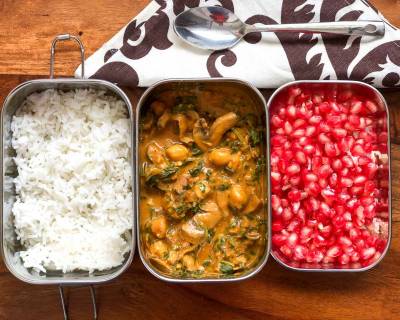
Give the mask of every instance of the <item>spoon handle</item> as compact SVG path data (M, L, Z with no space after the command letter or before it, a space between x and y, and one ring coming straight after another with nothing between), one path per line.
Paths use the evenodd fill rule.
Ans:
M290 32L313 33L328 33L335 34L358 35L384 35L385 31L384 21L340 21L336 22L303 23L289 24L282 24L270 25L258 28L248 24L246 27L245 33L256 32Z

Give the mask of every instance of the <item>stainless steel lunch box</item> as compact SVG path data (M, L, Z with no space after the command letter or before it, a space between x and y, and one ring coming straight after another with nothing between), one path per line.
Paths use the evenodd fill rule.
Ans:
M62 285L89 285L102 283L114 279L128 268L133 258L135 247L135 227L132 227L131 251L121 266L105 271L89 273L85 272L72 272L64 274L60 272L49 272L45 274L40 274L31 270L27 270L22 264L21 259L15 257L14 253L20 249L14 230L11 210L15 197L15 190L12 179L16 176L16 168L13 159L15 153L11 145L11 131L10 126L13 115L25 99L31 93L48 89L70 90L86 88L100 89L118 97L124 101L128 109L131 125L131 143L133 147L134 137L133 125L134 121L134 115L130 101L123 91L115 85L109 82L101 80L84 80L84 48L79 38L69 35L59 35L53 41L51 46L50 79L33 80L23 83L14 89L6 98L1 113L1 132L2 172L3 184L1 196L2 200L1 223L2 256L7 267L14 276L25 282L33 284L60 284L60 292L62 300L65 319L67 315L63 297ZM56 42L70 39L75 41L80 45L82 65L82 79L53 79L55 47ZM132 174L135 170L133 148L131 152L132 166ZM92 300L95 306L95 298L93 289L91 286ZM133 203L133 216L135 213L135 208ZM132 189L135 185L132 180Z
M389 117L390 115L386 101L380 92L375 88L368 84L358 81L342 80L325 80L321 81L315 80L304 80L300 81L294 81L283 85L276 90L271 96L267 104L268 111L278 98L281 95L291 88L296 87L306 87L309 89L333 88L331 89L349 89L353 91L360 92L368 97L372 99L385 109L388 132L387 148L388 150L388 177L386 182L388 186L388 238L386 247L379 259L370 265L362 268L324 268L321 264L321 268L305 268L294 264L290 265L280 259L272 249L271 254L278 263L291 270L301 271L332 272L360 272L369 270L378 264L386 254L389 248L391 240L391 227L392 223L391 202L391 173L390 138L390 121ZM272 220L272 213L271 204L269 203L271 215ZM269 200L271 197L271 189L269 189ZM269 155L272 150L269 150Z
M270 252L270 224L270 206L265 203L264 207L267 224L267 233L265 251L258 265L247 273L237 277L219 278L191 279L174 278L167 275L163 274L158 270L146 259L141 241L140 220L140 209L139 202L141 197L140 182L140 168L141 166L139 153L140 137L140 121L143 115L143 111L148 107L150 102L161 92L171 90L210 88L222 87L233 88L244 93L253 101L259 112L260 118L265 126L264 148L263 153L266 160L265 174L269 177L269 148L268 111L265 100L257 88L247 82L235 79L222 78L224 79L170 79L161 81L146 90L139 100L136 111L136 186L137 194L136 198L137 218L136 222L138 250L142 261L148 271L156 277L167 282L184 283L217 282L230 282L244 280L249 278L259 272L266 263ZM264 196L264 203L268 202L269 179L267 177L266 182Z

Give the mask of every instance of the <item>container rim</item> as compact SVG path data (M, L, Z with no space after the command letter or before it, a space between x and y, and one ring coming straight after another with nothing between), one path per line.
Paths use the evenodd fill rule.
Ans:
M132 148L131 146L132 182L133 195L136 193L133 175L135 171L135 167L133 144L135 139L133 126L135 113L132 107L130 100L123 90L116 85L108 81L97 79L58 78L46 78L44 79L34 79L23 82L12 89L3 102L2 109L0 113L0 129L1 137L0 141L1 163L1 175L4 184L4 143L3 139L4 135L4 117L6 108L9 102L22 88L33 85L40 84L65 84L100 85L116 93L124 102L128 110L131 126L130 130ZM0 235L1 255L5 265L9 272L15 277L22 281L30 284L47 285L86 285L106 283L118 277L128 269L132 262L135 253L136 239L136 208L134 198L132 203L133 207L132 212L133 216L131 249L127 258L118 270L108 275L102 275L102 279L75 276L70 278L60 279L45 278L41 279L31 279L15 272L14 268L9 262L5 255L4 226L4 187L0 194L2 204L0 210Z
M388 149L388 160L389 172L388 179L389 183L388 194L388 238L386 246L378 260L366 267L353 269L349 268L345 268L341 269L337 268L302 268L290 266L278 258L274 253L272 249L272 243L270 253L276 262L287 269L292 271L309 272L335 272L339 273L344 272L353 272L355 273L367 271L373 268L380 263L387 253L391 244L392 236L392 190L391 185L392 181L391 176L391 149L390 124L390 114L387 103L381 92L369 84L363 82L352 80L297 80L286 83L275 90L268 100L267 105L268 111L277 94L286 88L294 85L315 84L326 84L330 85L339 84L351 84L365 87L374 92L384 105L386 113L386 119L388 131L388 139L387 143ZM269 198L271 198L272 192L269 188ZM269 202L271 217L272 221L271 203ZM271 182L271 176L269 175L269 179ZM271 150L269 148L269 155Z
M163 281L171 283L209 283L232 282L236 282L245 280L251 278L261 271L267 262L271 248L271 222L270 205L267 206L266 211L268 224L267 231L266 246L264 254L258 265L251 272L235 278L214 278L197 279L191 278L187 279L181 278L170 278L158 272L147 263L140 246L140 219L139 192L140 186L139 163L140 159L139 154L137 151L139 147L139 121L141 109L145 104L146 100L152 91L159 86L170 83L189 83L214 82L237 83L246 87L253 91L260 100L262 102L265 113L266 129L265 146L266 164L266 174L270 177L269 154L269 118L267 105L265 99L259 90L255 86L248 82L240 79L232 78L171 78L158 81L144 91L136 107L136 133L135 131L136 139L136 197L136 207L138 208L136 216L136 230L138 250L141 261L147 270L155 277ZM267 195L269 195L270 183L270 179L266 179Z

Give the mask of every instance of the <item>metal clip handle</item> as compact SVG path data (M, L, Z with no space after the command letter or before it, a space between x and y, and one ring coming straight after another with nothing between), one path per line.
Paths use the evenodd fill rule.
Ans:
M84 76L84 64L85 56L84 47L79 37L74 36L74 35L67 34L63 34L61 35L57 35L52 42L51 46L50 65L50 79L54 78L54 63L55 51L56 43L59 41L71 40L71 39L78 43L79 47L80 47L81 57L81 77L83 80Z
M61 298L61 304L63 311L64 320L69 320L68 305L68 303L65 298L63 287L61 284L59 287L60 300ZM89 284L89 288L92 302L93 312L93 319L96 320L98 319L97 308L96 298L95 294L95 290L93 286Z

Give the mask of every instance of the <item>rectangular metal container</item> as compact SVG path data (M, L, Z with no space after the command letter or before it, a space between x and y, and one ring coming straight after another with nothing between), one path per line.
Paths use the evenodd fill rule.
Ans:
M261 270L267 261L270 250L270 206L265 202L269 202L268 194L269 186L269 162L268 145L269 141L268 118L268 109L267 111L265 100L259 91L252 85L241 80L224 78L222 79L171 79L158 82L144 92L138 104L136 111L136 186L137 197L136 195L137 220L136 224L138 249L141 259L148 271L156 277L167 282L183 283L218 282L228 282L244 280L253 276ZM265 133L263 154L266 160L265 174L267 175L266 184L264 189L265 193L263 196L264 202L264 211L268 226L266 228L268 233L266 240L265 250L263 256L257 266L248 272L238 277L216 278L187 278L176 278L163 274L152 265L146 258L142 248L140 225L140 206L139 204L141 196L140 183L140 174L141 162L138 150L140 145L140 121L144 110L149 104L160 92L185 88L213 88L223 86L240 90L248 96L254 103L257 107L260 117L265 125Z
M2 138L1 142L2 162L1 166L3 183L1 196L2 204L1 220L2 224L1 228L2 234L2 253L5 264L11 273L22 281L35 284L80 284L99 283L113 279L123 272L130 264L134 255L135 243L135 228L132 229L131 251L121 266L105 271L97 271L90 274L87 272L71 272L64 274L61 272L49 272L45 275L26 269L22 264L21 259L14 258L14 253L20 248L15 234L11 209L15 200L15 189L13 183L13 179L17 174L15 165L12 159L15 154L15 152L11 145L11 121L13 116L27 96L32 93L42 91L48 89L54 89L67 91L77 89L86 89L90 88L98 90L104 90L116 96L124 101L128 109L131 123L131 142L133 146L134 141L133 122L134 116L130 102L128 98L121 89L111 83L101 80L57 79L35 80L26 82L18 86L9 94L4 103L1 113L1 134ZM134 174L135 169L133 161L134 157L132 148L131 154L132 160L132 170ZM132 185L134 189L134 183L132 180Z
M368 84L359 81L343 80L304 80L300 81L295 81L285 84L280 87L273 93L268 101L267 105L268 111L278 98L287 91L294 87L313 89L330 88L334 90L341 89L350 89L362 94L378 103L385 110L386 114L388 140L387 141L387 154L388 176L384 183L388 185L388 237L386 246L379 259L370 265L359 268L348 268L344 267L330 268L324 267L323 265L316 267L303 267L295 263L288 263L284 261L271 248L271 254L277 262L288 269L298 271L313 272L359 272L366 271L376 266L385 256L389 248L391 240L391 227L392 223L391 204L391 169L390 142L390 113L386 101L380 92L375 88ZM271 205L269 202L271 217L273 221ZM272 191L269 188L269 198L271 198ZM271 153L271 148L269 151L269 156ZM268 179L272 179L270 175Z
M34 80L23 83L15 88L6 98L1 113L1 165L2 187L1 198L2 202L1 215L1 252L6 266L13 275L22 281L33 284L84 284L88 285L100 283L114 279L128 268L133 258L135 247L135 204L133 200L133 219L132 234L130 242L131 250L122 265L105 271L96 271L92 273L81 271L63 273L59 271L48 271L45 275L24 267L20 258L15 257L15 253L22 249L16 237L13 222L12 207L16 197L13 179L18 173L13 159L15 152L11 144L11 122L13 116L22 103L30 94L48 89L53 89L66 91L77 89L89 89L102 90L123 100L126 105L129 114L131 126L130 132L132 147L134 144L134 113L129 99L122 90L110 82L99 80L70 79L46 79ZM75 37L67 35L62 35L53 40L50 73L52 78L54 57L54 45L57 40L68 40ZM135 194L134 174L135 168L133 150L133 146L131 150L132 182L133 193ZM83 63L83 48L78 38L81 49ZM61 291L62 300L63 295Z

